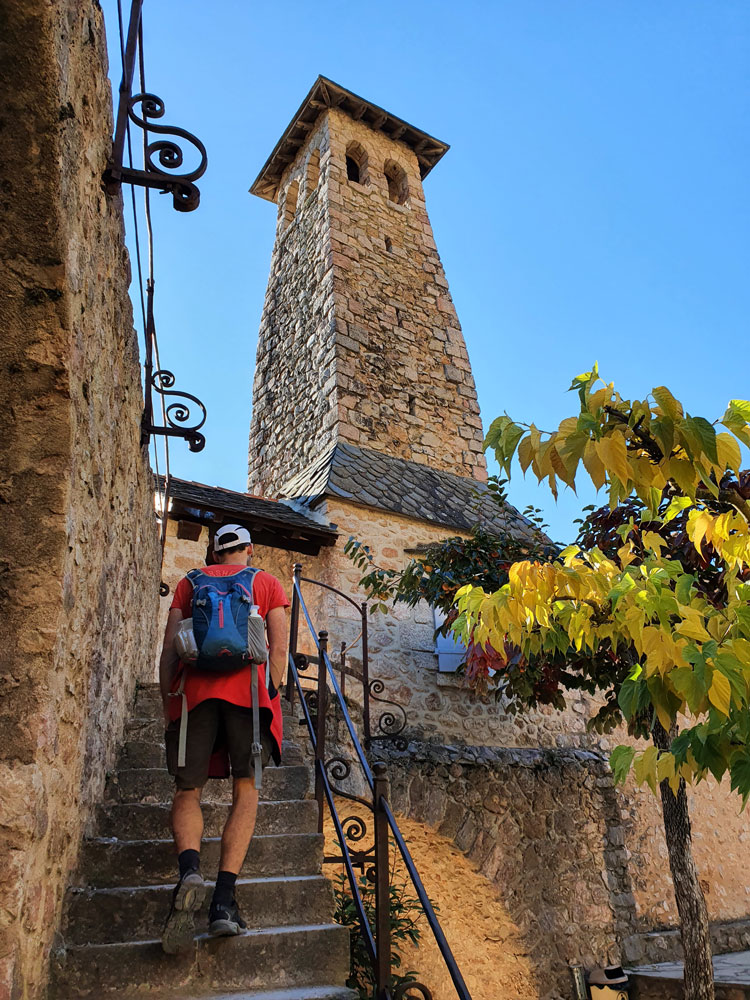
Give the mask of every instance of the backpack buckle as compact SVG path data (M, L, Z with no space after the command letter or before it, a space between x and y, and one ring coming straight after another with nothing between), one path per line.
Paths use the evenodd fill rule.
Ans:
M253 741L251 745L251 751L253 756L262 756L262 749L263 749L261 744L255 741Z

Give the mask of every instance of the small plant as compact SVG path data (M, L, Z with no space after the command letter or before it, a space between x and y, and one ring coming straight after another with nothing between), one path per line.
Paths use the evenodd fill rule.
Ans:
M405 877L398 876L392 862L390 876L390 904L391 962L393 970L391 986L395 987L403 983L418 980L418 975L413 970L401 972L402 958L400 944L406 941L417 944L421 935L420 921L423 915L418 900L412 896ZM338 923L350 929L350 975L345 985L358 992L360 1000L372 1000L375 995L375 980L366 945L362 936L358 916L346 874L342 872L334 880L335 911L334 918ZM358 886L366 915L371 927L375 928L375 886L364 874L358 878Z

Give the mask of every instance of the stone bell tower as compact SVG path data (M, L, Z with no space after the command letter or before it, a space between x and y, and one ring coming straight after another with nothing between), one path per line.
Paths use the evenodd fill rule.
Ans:
M278 205L277 229L258 345L249 456L249 488L254 493L280 495L290 479L342 444L475 481L486 482L482 426L468 354L426 212L422 180L448 149L447 145L320 76L274 149L250 191Z

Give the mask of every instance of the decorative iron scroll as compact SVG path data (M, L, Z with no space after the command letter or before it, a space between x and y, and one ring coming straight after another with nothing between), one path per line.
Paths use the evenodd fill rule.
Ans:
M205 437L200 431L206 421L207 413L205 406L197 397L189 393L172 389L176 380L173 373L164 368L151 373L149 380L150 386L163 397L177 397L177 401L169 403L165 409L166 427L156 426L144 419L144 435L156 433L168 436L182 436L187 442L191 451L198 452L204 448L206 442ZM198 422L190 426L181 426L191 419L190 403L196 404L202 416Z
M391 707L378 717L377 728L381 733L371 737L371 741L380 740L389 740L400 750L406 750L409 742L406 738L399 738L406 727L407 717L404 707L393 701L385 698L377 697L386 689L383 681L379 679L373 679L369 685L369 696L374 701Z
M334 757L326 761L324 765L325 770L329 778L329 783L331 788L334 793L348 800L356 802L364 806L372 812L372 802L364 798L344 790L333 784L333 781L339 782L345 780L351 773L351 762L345 758L341 757Z
M161 581L159 585L159 593L162 597L166 596L170 593L170 589L168 584L163 581Z
M353 868L359 869L372 884L375 880L375 874L374 859L375 847L373 843L370 847L357 850L349 849L349 857ZM341 819L341 825L346 841L356 844L369 837L367 824L364 818L353 814ZM322 860L326 863L343 863L344 859L340 856L327 856ZM371 805L362 800L357 800L368 806L372 809Z
M176 211L187 212L197 209L200 201L200 192L194 182L205 173L208 161L205 145L195 136L181 127L158 124L153 120L164 117L165 107L162 99L152 93L141 93L131 96L138 49L143 59L142 32L142 12L143 0L132 0L127 39L123 53L123 75L119 90L119 99L112 156L104 175L105 187L114 194L123 182L171 193ZM124 164L125 141L128 119L142 129L147 141L150 133L172 137L145 143L143 170ZM183 143L191 144L200 155L200 161L193 170L178 173L184 162ZM140 116L135 109L138 104L142 110Z
M393 994L394 1000L433 1000L433 996L428 987L415 981L408 981L402 983L395 987Z

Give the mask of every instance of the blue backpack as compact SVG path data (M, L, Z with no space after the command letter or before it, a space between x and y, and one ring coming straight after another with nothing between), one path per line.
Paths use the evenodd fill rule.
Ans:
M248 638L248 619L253 605L253 580L258 570L247 566L231 576L214 577L196 568L186 575L193 585L192 609L193 631L198 652L198 658L194 665L199 669L219 673L229 673L246 666L250 661Z

